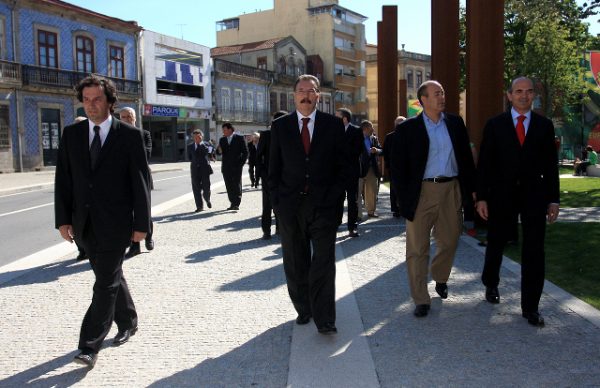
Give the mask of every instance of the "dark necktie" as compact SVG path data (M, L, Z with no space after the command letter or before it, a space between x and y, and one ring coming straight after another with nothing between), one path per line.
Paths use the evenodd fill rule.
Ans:
M527 116L521 115L517 117L518 121L516 127L516 131L520 144L523 145L525 138L525 130L524 123L523 123Z
M308 127L308 123L310 120L310 118L302 118L303 125L302 126L301 135L302 141L304 148L305 152L308 156L310 149L310 136Z
M99 133L100 129L100 127L95 125L93 129L95 133L93 140L90 147L90 158L91 166L92 170L95 169L98 158L100 153L101 147L101 141Z

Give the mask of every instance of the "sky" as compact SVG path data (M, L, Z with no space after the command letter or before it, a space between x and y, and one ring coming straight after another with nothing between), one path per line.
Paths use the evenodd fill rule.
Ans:
M65 0L68 2L94 11L125 20L135 20L143 28L166 35L170 35L210 47L216 47L216 22L239 15L273 8L273 0L219 0L215 1L187 0L75 0ZM383 5L398 5L398 45L404 44L404 50L424 54L431 54L430 15L430 0L339 0L339 5L367 17L365 25L367 43L377 44L377 22L381 20L381 10ZM600 25L597 16L586 21L590 24L590 33L600 34ZM578 5L586 0L577 0ZM460 0L463 5L465 0Z

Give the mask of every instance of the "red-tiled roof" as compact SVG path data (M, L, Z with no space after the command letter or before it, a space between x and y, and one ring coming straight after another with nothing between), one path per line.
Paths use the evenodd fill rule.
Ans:
M276 44L287 37L281 37L262 41L254 42L247 43L238 45L225 46L215 47L211 49L211 56L214 57L218 56L234 54L244 52L256 51L261 50L273 48Z

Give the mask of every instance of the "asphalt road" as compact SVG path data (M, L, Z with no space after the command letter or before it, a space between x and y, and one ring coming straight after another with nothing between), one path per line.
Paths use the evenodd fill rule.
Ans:
M7 264L54 245L63 242L58 232L54 227L54 187L48 187L43 189L4 196L0 197L0 240L2 244L0 250L0 266ZM191 192L191 188L189 170L157 172L153 174L155 188L152 192L152 205L154 206L185 194ZM213 184L223 179L221 173L215 173L210 177Z

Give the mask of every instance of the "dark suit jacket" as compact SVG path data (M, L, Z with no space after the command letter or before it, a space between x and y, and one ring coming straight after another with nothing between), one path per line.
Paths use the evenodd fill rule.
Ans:
M152 148L152 141L151 132L147 130L143 129L141 129L142 133L143 133L144 145L146 151L147 159L149 160L151 156Z
M357 126L353 124L349 124L348 128L345 132L345 138L347 145L347 152L350 166L349 170L350 178L352 182L349 184L356 184L355 180L357 180L360 176L360 158L362 151L364 147L363 136L362 130Z
M514 125L510 112L506 112L489 120L485 127L479 154L477 173L477 200L487 200L490 211L495 210L502 211L513 210L515 205L514 201L518 200L528 210L545 214L549 203L559 203L559 185L557 155L554 140L555 135L552 122L542 116L532 112L531 120L523 146L519 144Z
M248 163L251 167L256 165L257 152L257 148L258 147L254 146L253 142L249 142L247 143L248 155Z
M92 171L90 166L89 147L89 131L88 120L65 127L60 143L55 176L55 227L71 224L74 230L75 238L80 239L89 216L100 250L125 249L130 243L132 231L148 232L150 228L150 200L148 186L149 173L141 131L113 117L112 125L101 149L96 168Z
M219 145L222 156L222 172L227 173L240 171L243 167L248 157L248 149L244 137L241 135L234 133L232 136L231 144L229 144L226 137L221 137L219 140Z
M294 112L275 120L271 128L271 137L268 182L274 209L291 214L297 210L300 199L300 194L308 185L308 198L316 208L328 207L336 210L340 198L343 194L347 180L349 167L344 139L344 127L340 118L318 111L316 112L314 128L309 154L305 154L301 138L297 114L294 110Z
M376 136L372 135L370 136L371 146L377 148L378 152L374 154L367 151L364 142L365 137L362 134L361 139L361 145L360 168L360 177L363 178L368 174L369 168L373 168L374 173L377 177L381 177L381 170L379 166L379 156L382 152L381 146Z
M260 136L259 141L257 146L256 163L257 175L266 178L269 170L269 156L270 150L271 132L270 130L260 131Z
M397 193L398 201L401 215L412 222L418 204L428 156L429 146L429 139L422 114L404 121L397 126L392 147L393 156L391 160L391 173ZM446 113L445 122L453 147L459 171L458 176L463 200L475 191L475 174L473 158L470 148L467 130L461 117Z
M391 164L391 159L393 152L393 146L395 131L395 129L387 134L386 135L384 141L383 148L383 152L384 164L387 171L389 171Z
M190 167L192 174L200 173L203 177L213 173L212 168L209 163L211 153L209 151L209 146L204 142L200 142L196 150L195 142L187 145L187 151L190 162Z

